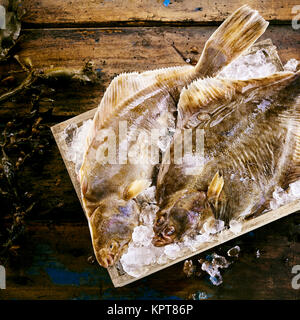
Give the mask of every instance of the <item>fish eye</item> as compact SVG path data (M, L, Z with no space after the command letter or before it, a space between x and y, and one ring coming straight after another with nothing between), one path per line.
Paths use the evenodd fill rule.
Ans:
M158 217L158 219L156 221L156 225L161 225L165 220L164 216L162 216Z
M119 243L116 241L112 241L109 246L108 248L111 250L119 247Z
M166 235L168 236L172 235L175 231L175 230L174 226L169 226L171 227L167 227L166 230Z

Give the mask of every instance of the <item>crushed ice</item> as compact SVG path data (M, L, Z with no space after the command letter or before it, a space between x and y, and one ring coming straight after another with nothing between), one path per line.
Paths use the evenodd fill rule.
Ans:
M219 286L223 281L221 273L219 269L223 269L228 268L231 263L226 260L226 258L215 253L213 253L212 256L212 261L210 261L204 260L206 261L199 260L199 261L202 265L201 264L201 269L209 274L210 278L210 280L214 285Z
M237 80L244 80L254 78L265 77L274 73L278 70L273 63L269 61L264 53L264 49L261 49L253 53L247 55L243 55L229 65L220 73L218 77L227 78Z
M239 234L241 232L242 228L242 221L240 221L232 219L229 223L229 227L231 232L233 232L235 234Z
M214 235L222 231L225 227L224 221L220 220L213 220L205 222L202 232L193 238L188 237L184 237L183 242L168 245L164 247L156 247L152 245L153 231L153 225L156 213L159 209L155 200L155 187L152 186L139 195L136 199L141 208L140 221L140 225L134 229L133 235L127 251L121 257L120 261L125 272L134 277L139 277L148 272L153 264L165 264L179 257L183 249L188 249L195 252L200 243L213 241ZM221 72L219 77L244 80L251 78L264 77L276 72L276 66L267 60L263 50L258 50L257 52L242 56L232 63ZM80 168L83 160L84 150L83 146L92 123L91 119L83 122L79 127L73 123L67 127L62 134L61 139L66 142L66 160L74 163L75 167L75 172L78 174ZM289 186L287 190L277 187L273 194L273 198L270 204L270 209L273 210L287 203L300 198L300 180ZM220 285L223 281L219 269L226 268L231 264L223 257L214 253L212 262L206 261L202 263L202 270L207 272L210 276L211 282L215 285ZM175 131L175 123L173 118L168 115L169 119L165 119L169 125L167 132L158 139L157 146L160 148L161 152L165 152ZM300 61L291 58L284 66L284 71L296 71ZM242 221L231 220L229 227L232 232L236 234L240 233L242 229ZM229 257L238 256L240 248L237 246L227 252ZM263 100L257 109L262 110L268 107L269 101ZM258 249L256 256L259 257L260 253ZM233 179L234 175L230 178Z
M163 247L156 247L152 244L153 232L153 225L158 207L155 203L155 187L153 186L147 189L136 198L141 207L140 223L142 224L134 229L131 242L129 244L127 252L123 254L120 260L121 263L125 272L134 277L139 277L146 273L153 265L158 264L162 265L167 263L180 257L183 249L188 249L195 252L201 243L206 242L213 241L213 236L225 228L224 221L215 219L212 219L206 223L202 234L198 234L193 238L186 236L184 237L183 242L170 244ZM142 257L143 253L145 256L144 260Z
M66 152L65 156L67 161L73 162L75 166L75 170L76 174L78 174L83 161L84 151L83 145L84 145L88 133L92 123L92 119L83 122L83 124L79 127L75 124L71 124L66 127L62 134L61 139L65 141L67 145Z
M284 70L287 71L295 72L296 71L298 66L300 62L295 59L290 59L284 66Z
M280 187L276 187L275 191L273 193L273 198L270 202L270 209L273 210L278 208L288 203L299 199L300 197L300 180L290 184L288 189L284 190Z
M207 234L215 234L221 231L225 228L225 224L224 221L215 219L211 219L204 223L203 228Z
M234 247L233 247L227 251L227 255L230 257L235 257L236 259L239 255L240 251L240 247L238 245Z
M204 292L198 291L196 293L192 294L192 299L195 300L203 300L208 299L208 295Z

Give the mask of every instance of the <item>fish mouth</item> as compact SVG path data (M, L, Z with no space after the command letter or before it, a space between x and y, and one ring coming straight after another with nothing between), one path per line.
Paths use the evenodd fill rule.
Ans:
M97 255L97 259L99 263L102 267L107 268L113 266L119 259L126 250L128 246L129 241L125 243L124 243L119 247L117 251L116 250L112 250L117 252L113 253L110 249L104 248L103 248L99 250Z
M107 268L113 266L116 260L116 255L115 255L108 250L106 249L101 249L99 252L98 256L98 260L99 264L105 268Z
M174 238L171 237L163 234L159 234L159 235L154 236L152 240L152 244L157 247L161 247L174 242Z

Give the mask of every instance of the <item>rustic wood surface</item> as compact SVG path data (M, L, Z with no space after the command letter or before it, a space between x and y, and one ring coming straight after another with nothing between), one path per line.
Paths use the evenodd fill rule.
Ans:
M212 250L224 255L229 248L237 244L241 247L241 256L231 267L223 272L224 283L218 287L213 286L206 276L189 279L182 273L182 262L123 288L114 288L106 270L88 262L88 257L92 255L92 251L88 227L81 207L57 147L53 146L49 159L43 171L34 175L24 175L24 181L40 199L30 223L22 252L7 269L7 290L0 290L0 299L97 299L190 298L197 292L206 292L208 299L300 299L299 291L291 287L292 274L291 269L296 264L300 264L299 223L299 214L294 214ZM199 26L222 21L226 16L241 5L240 1L217 1L213 3L206 1L173 1L166 7L162 1L84 1L25 0L27 10L17 52L21 59L30 57L35 68L67 66L79 68L88 60L94 61L96 68L101 76L101 82L96 85L81 85L74 83L63 86L54 86L55 92L51 95L54 102L53 125L97 106L107 85L116 74L126 71L139 71L168 66L183 65L188 58L194 63L199 56L205 42L217 26ZM259 10L272 24L262 38L271 38L276 46L283 63L292 58L300 59L300 31L292 29L290 21L293 16L290 11L297 1L248 1L249 5ZM0 105L0 124L1 128L16 113L23 114L29 110L30 97L26 101L15 98ZM0 72L5 72L10 68L19 68L14 64L0 67ZM197 47L198 53L193 52L192 47ZM258 249L261 257L255 257Z
M196 255L206 251L246 233L252 231L276 220L287 216L299 210L300 210L300 201L295 201L277 209L249 219L243 223L241 230L238 235L229 230L225 230L216 236L214 240L208 243L204 243L198 246L197 250L192 251L187 249L181 251L181 255L173 261L168 261L168 263L164 265L158 264L151 266L147 272L141 276L137 278L131 276L122 271L120 273L118 269L118 264L108 269L109 274L115 287L120 287L124 286L162 270L172 265L190 258ZM97 108L95 108L79 115L55 125L51 129L63 160L70 177L79 200L81 203L80 186L75 169L74 162L67 160L68 147L67 143L62 137L65 129L71 125L81 126L83 122L93 118ZM271 59L282 68L281 62L277 55ZM251 49L255 52L258 50L254 45ZM261 41L259 47L265 47ZM270 39L266 40L271 42Z
M238 0L218 0L212 1L206 0L202 1L194 0L126 0L109 1L101 0L85 0L83 5L83 0L74 0L70 1L60 0L24 0L28 13L24 20L27 25L66 26L75 26L73 25L93 26L140 25L173 24L177 25L186 24L184 25L214 23L222 21L235 10L245 3L260 12L265 19L277 22L287 22L293 18L292 8L300 3L296 0L289 0L285 1L279 0L249 0L245 2Z

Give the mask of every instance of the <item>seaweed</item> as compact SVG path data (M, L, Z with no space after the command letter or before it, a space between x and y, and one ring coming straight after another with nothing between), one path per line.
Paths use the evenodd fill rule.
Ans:
M21 250L22 239L26 232L28 217L34 210L39 200L37 195L30 192L33 187L22 179L29 172L33 175L41 171L50 153L54 141L49 124L53 122L52 112L54 100L52 98L54 90L52 84L67 85L72 81L78 81L82 84L99 82L100 78L99 72L95 71L91 62L87 62L81 69L59 68L51 68L41 69L35 68L29 57L21 58L15 53L21 30L21 18L25 15L21 0L5 0L0 2L0 62L5 72L0 73L0 105L7 101L12 101L16 98L28 106L28 98L30 103L30 110L24 114L18 114L17 110L13 110L14 116L5 124L1 124L0 149L0 264L6 264L11 257L18 256ZM40 102L47 102L46 111L40 112ZM20 70L7 70L9 66L16 63ZM43 103L43 111L46 105Z
M49 127L46 123L51 116L52 108L45 112L39 112L39 102L42 97L38 94L32 94L32 109L23 116L17 116L6 123L0 139L1 143L0 184L0 204L1 208L0 221L0 262L4 265L11 254L16 255L20 247L20 239L25 232L26 218L28 214L32 211L37 201L34 196L27 190L31 186L19 184L19 177L25 169L34 170L41 170L46 158L50 151L53 140Z

